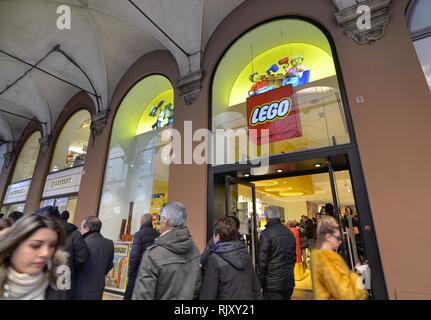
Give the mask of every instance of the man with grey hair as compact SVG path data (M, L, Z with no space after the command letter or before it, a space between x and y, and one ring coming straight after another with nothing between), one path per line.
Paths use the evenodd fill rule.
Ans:
M274 206L268 206L265 210L265 215L268 221L265 229L262 233L259 240L259 250L258 273L263 290L263 296L265 300L290 300L295 285L294 276L294 268L296 261L296 242L293 233L281 223L280 216L280 211L278 207Z
M141 263L132 296L132 300L190 300L198 297L201 282L200 265L200 253L192 238L188 229L185 225L187 217L186 209L183 204L176 202L172 202L163 206L160 212L160 227L161 235L155 240L154 245L150 246L143 255Z

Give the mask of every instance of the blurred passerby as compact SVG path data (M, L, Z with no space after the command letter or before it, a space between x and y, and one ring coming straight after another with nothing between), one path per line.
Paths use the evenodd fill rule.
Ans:
M317 227L313 225L313 221L307 216L304 216L304 224L305 232L308 244L308 247L310 251L310 255L311 254L311 250L314 248L315 242L314 244L315 235L315 231Z
M70 269L70 286L66 292L66 296L69 300L75 298L76 278L76 273L84 264L88 259L90 254L85 241L75 225L67 222L64 218L69 216L69 212L64 210L62 214L60 214L57 207L47 206L37 210L39 214L47 214L59 220L64 229L66 236L66 240L64 250L68 253L67 264Z
M274 206L270 206L265 209L265 215L268 222L265 229L262 233L259 240L259 256L258 271L259 279L263 289L263 296L265 300L290 300L295 285L294 276L294 268L296 260L296 242L292 232L288 230L285 226L281 224L279 208Z
M299 231L297 227L297 223L294 221L288 221L287 224L288 229L291 231L294 236L295 240L296 254L296 263L300 263L301 261L301 255L300 242Z
M10 213L8 213L10 214L6 217L12 220L14 224L16 222L24 216L24 214L22 212L18 211L14 211Z
M248 251L244 244L238 238L238 232L236 224L232 219L226 218L221 218L215 222L214 229L214 246L208 258L203 284L200 295L200 300L255 300L261 298L261 288Z
M161 235L156 239L154 244L147 249L143 256L132 297L133 300L190 300L199 296L199 291L201 282L200 261L200 253L192 238L188 229L185 225L187 217L186 209L183 204L176 202L166 204L161 210L160 215L160 227Z
M60 219L61 219L66 222L68 222L69 218L70 218L70 214L68 210L64 210L60 215Z
M1 218L3 219L0 219L0 240L10 228L13 224L13 222L12 220L7 218L5 219Z
M301 225L298 227L300 243L300 247L302 260L302 263L304 270L307 269L307 250L309 247L305 231L305 230L302 223L302 227Z
M141 219L141 227L139 231L134 234L132 246L130 254L129 266L128 271L128 280L124 297L124 300L131 300L136 278L142 258L142 256L148 247L152 245L154 241L160 234L158 231L153 228L152 219L152 214L144 214Z
M52 300L65 299L65 295L61 288L57 287L58 279L57 268L66 264L66 253L60 249L64 244L65 238L63 229L56 219L34 213L26 215L14 224L8 232L6 236L0 241L0 300ZM67 278L67 271L65 275Z
M336 251L342 242L338 224L334 218L329 216L325 216L320 219L317 230L318 238L318 249L314 249L312 252L311 268L315 299L320 300L362 300L367 298L367 292L359 286L358 275L350 270L343 258Z
M330 216L335 218L335 214L334 207L331 203L326 203L328 204L325 204L324 208L325 214L326 216Z
M76 274L76 277L74 293L74 298L80 300L102 300L105 284L105 277L112 268L113 267L114 249L113 241L108 239L104 238L100 232L103 223L95 216L89 216L81 223L81 233L83 236L87 245L90 255L88 259Z

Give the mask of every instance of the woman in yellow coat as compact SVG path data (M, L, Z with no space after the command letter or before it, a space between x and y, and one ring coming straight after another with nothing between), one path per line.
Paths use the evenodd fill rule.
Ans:
M344 260L336 251L341 243L341 236L338 224L334 218L328 216L320 219L317 229L318 242L319 244L317 249L312 250L311 265L312 278L314 290L314 295L316 300L363 300L367 298L367 291L361 287L361 282L358 275L350 270Z

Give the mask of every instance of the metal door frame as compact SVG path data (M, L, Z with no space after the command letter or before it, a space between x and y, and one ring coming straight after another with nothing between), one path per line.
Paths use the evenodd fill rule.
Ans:
M258 232L256 222L257 222L256 199L256 194L255 185L246 181L244 181L239 178L232 177L226 174L225 178L225 182L226 186L225 191L225 217L229 216L230 212L230 190L231 185L243 185L252 189L252 200L251 235L252 260L254 266L256 267L257 260L258 256Z

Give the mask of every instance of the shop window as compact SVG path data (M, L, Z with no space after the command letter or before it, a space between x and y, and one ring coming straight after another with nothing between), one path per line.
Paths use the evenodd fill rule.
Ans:
M12 183L32 178L33 174L36 164L39 152L39 146L40 148L39 140L41 137L40 131L36 131L28 138L21 151L17 160L14 170L11 182Z
M90 133L91 117L90 113L86 110L82 110L75 113L68 121L62 130L56 144L54 155L50 168L50 172L54 172L60 170L77 166L84 164L87 151Z
M219 63L213 80L212 93L212 128L214 133L219 129L227 130L231 129L238 133L232 144L225 141L226 149L216 147L213 163L219 164L240 162L245 156L249 159L257 158L264 155L264 149L271 155L300 151L349 143L350 139L347 128L334 59L330 44L323 32L312 24L301 20L289 18L270 22L255 28L244 35L229 48ZM257 146L253 154L249 148L246 155L239 150L241 134L245 134L250 146L253 142ZM224 163L217 163L219 150L227 150L227 156ZM259 139L263 133L262 129L269 129L268 140ZM252 138L249 129L255 129L259 138Z
M424 73L429 86L431 90L431 18L430 20L431 12L431 1L427 0L417 0L411 2L407 14L408 26L411 33L413 42Z
M155 223L161 207L167 200L168 182L168 166L161 160L161 150L168 142L162 140L162 132L172 127L174 112L174 92L171 84L167 78L159 75L153 75L145 78L136 84L123 99L115 116L109 147L99 211L99 217L103 223L102 231L105 236L115 241L130 241L131 237L140 227L140 217L147 212L153 214ZM110 287L116 286L110 283Z

